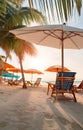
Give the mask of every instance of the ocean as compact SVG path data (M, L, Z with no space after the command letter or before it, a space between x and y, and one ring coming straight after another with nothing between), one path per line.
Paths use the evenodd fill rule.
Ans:
M82 80L75 80L74 83L74 85L79 85L81 81ZM42 80L41 82L45 84L45 83L49 82L54 83L56 82L51 80L51 81Z

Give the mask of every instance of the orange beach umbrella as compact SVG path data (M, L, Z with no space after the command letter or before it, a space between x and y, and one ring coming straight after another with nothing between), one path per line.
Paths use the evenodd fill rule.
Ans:
M36 74L42 74L44 73L36 69L29 69L24 71L25 73Z
M3 69L5 70L9 68L16 68L14 66L6 62L0 61L0 70Z
M34 74L42 74L44 73L36 69L28 69L23 71L25 72L23 73L27 73L31 74L31 81L32 83L33 75Z
M17 73L21 72L21 69L17 68L10 68L6 70Z
M52 72L62 72L62 66L58 65L56 65L48 67L45 71ZM66 72L70 71L68 68L64 67L64 72Z

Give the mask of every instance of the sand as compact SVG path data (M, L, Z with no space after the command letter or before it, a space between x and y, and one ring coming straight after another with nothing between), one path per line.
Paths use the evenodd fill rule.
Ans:
M37 88L31 87L26 88L28 89L22 89L22 86L10 86L3 84L1 84L0 87L0 130L83 130L83 92L77 93L76 92L77 102L76 104L74 101L66 101L68 100L63 101L59 101L53 102L53 99L50 98L50 95L47 96L46 94L47 86L45 85L41 85L41 86Z

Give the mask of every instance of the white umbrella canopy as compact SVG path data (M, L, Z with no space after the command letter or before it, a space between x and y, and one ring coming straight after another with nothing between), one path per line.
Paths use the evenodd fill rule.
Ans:
M64 25L66 24L63 24L59 25L44 25L40 26L26 27L18 29L13 30L9 31L17 36L17 37L27 41L29 41L33 43L37 43L36 44L50 47L57 48L61 49L62 55L62 71L64 71L64 49L82 49L83 47L83 29L76 28L74 27Z

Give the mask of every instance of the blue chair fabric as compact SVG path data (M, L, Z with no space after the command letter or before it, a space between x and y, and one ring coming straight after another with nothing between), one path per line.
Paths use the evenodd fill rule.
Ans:
M57 78L56 83L56 85L57 89L61 90L62 88L61 86L62 82L63 82L63 90L70 90L73 84L74 80L71 80L63 79L63 81L62 80ZM58 72L57 77L63 77L61 76L69 78L73 77L74 78L76 74L76 72Z

